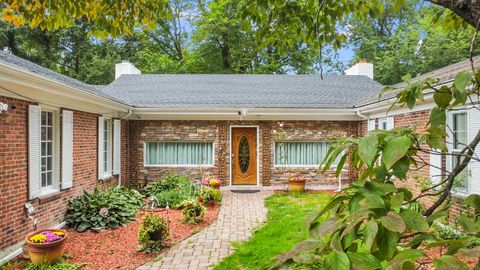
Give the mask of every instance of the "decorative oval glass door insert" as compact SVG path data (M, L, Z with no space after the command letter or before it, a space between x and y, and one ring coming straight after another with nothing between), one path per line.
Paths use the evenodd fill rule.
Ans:
M245 136L242 136L239 143L239 148L238 152L239 158L239 166L242 173L245 174L248 170L250 162L250 148L248 140Z

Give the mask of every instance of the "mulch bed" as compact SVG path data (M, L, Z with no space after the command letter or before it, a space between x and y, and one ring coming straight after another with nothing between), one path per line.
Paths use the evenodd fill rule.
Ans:
M74 230L68 229L69 237L65 249L66 253L71 256L70 263L79 264L88 263L83 269L95 270L106 269L134 269L154 259L159 254L147 254L137 251L138 244L137 235L139 226L144 212L137 214L136 221L130 223L123 227L113 230L106 230L99 233L89 231L83 233L79 233ZM181 210L173 210L157 212L153 212L153 214L166 217L170 220L170 228L172 235L166 240L169 247L197 232L210 224L217 218L219 211L219 205L212 207L208 207L205 219L202 223L194 225L184 224L180 222Z

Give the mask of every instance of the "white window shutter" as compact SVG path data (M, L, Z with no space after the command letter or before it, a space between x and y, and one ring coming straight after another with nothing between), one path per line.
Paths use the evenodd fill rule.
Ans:
M29 195L29 199L33 199L39 197L41 194L41 167L40 163L41 159L41 152L40 147L41 143L41 110L39 106L33 105L29 105L29 123L28 128L29 132L28 147L28 159Z
M394 117L389 117L386 119L387 125L387 130L390 130L394 128L395 126L394 121Z
M369 119L368 121L368 125L367 123L368 127L367 126L368 130L368 131L375 130L376 128L376 119Z
M103 149L104 145L104 118L102 117L98 117L98 179L102 179L103 177L103 169L104 153Z
M446 141L448 152L450 153L452 152L453 142L453 135L452 131L453 123L453 117L451 112L447 112L447 116L446 121L447 125L446 130L447 136ZM451 156L447 156L446 159L446 169L449 173L452 169L452 163Z
M432 149L432 152L434 152L434 153L430 153L429 157L430 161L429 174L432 184L439 184L442 178L442 158L441 151L436 149Z
M121 154L121 121L117 119L116 118L113 122L113 174L117 176L120 172Z
M73 187L73 112L71 111L63 110L62 113L62 173L61 171L62 178L61 189L67 189Z
M469 177L470 189L471 193L480 194L480 162L475 160L471 160L469 164L469 169L470 173ZM469 118L468 124L469 136L468 134L469 141L467 142L471 142L479 131L480 129L480 112L477 108L473 108L468 111L468 120ZM475 153L476 157L480 157L480 144L475 148Z

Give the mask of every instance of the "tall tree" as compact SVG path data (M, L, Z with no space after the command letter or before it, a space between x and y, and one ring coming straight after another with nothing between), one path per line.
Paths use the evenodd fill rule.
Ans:
M407 73L414 75L422 74L459 61L464 59L469 54L471 37L475 28L471 27L456 29L447 29L435 22L443 8L430 5L424 5L422 0L408 0L400 11L394 12L394 1L384 1L383 6L383 11L379 16L369 17L365 20L354 20L348 23L349 38L350 44L353 44L355 55L353 62L360 60L366 60L374 64L376 80L386 85L397 83L401 81L401 77Z

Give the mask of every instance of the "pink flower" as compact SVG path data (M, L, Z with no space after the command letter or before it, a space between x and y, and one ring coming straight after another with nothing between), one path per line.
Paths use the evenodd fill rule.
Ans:
M106 217L108 214L109 213L108 208L104 207L99 210L99 215L103 217Z

